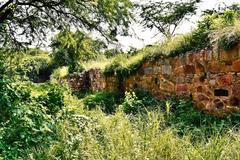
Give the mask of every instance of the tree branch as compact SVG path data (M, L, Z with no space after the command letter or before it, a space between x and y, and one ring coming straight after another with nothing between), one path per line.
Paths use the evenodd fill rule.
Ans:
M13 3L13 0L10 0L4 4L0 7L0 13L12 3Z

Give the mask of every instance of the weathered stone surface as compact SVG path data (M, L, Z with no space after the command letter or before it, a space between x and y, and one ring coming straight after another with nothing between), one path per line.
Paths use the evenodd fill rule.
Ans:
M239 97L240 97L240 84L234 84L233 87L233 95Z
M162 74L171 75L172 73L172 66L170 65L163 65L162 68Z
M184 77L180 76L178 77L176 77L176 84L180 84L184 83L185 79Z
M197 74L205 72L205 68L204 64L200 63L201 62L196 62L195 68L196 66L195 70Z
M230 106L239 106L240 104L240 97L234 97L236 96L232 97L231 97L229 101Z
M214 107L218 109L223 109L225 105L221 99L216 99L212 102L214 103Z
M211 61L213 58L213 51L206 51L206 61Z
M161 67L157 66L155 67L153 67L153 73L156 74L160 73L161 71Z
M183 78L185 74L184 67L185 66L182 66L174 68L173 75L178 76L182 76Z
M185 83L192 83L194 75L195 74L190 74L192 73L188 74L187 74L185 79Z
M215 79L211 79L210 81L209 79L209 85L211 86L215 86L216 84L216 80Z
M208 63L207 68L208 66L207 70L212 73L219 73L220 72L222 67L224 66L220 65L220 63L216 61L212 61Z
M190 53L191 54L187 54L187 64L193 64L194 62L194 54Z
M184 70L185 74L195 74L195 66L193 65L185 65Z
M177 84L176 87L176 92L188 92L189 90L187 89L189 89L187 84Z
M163 91L174 93L175 89L175 87L174 83L171 82L163 79L160 81L160 89Z
M198 101L209 101L210 99L207 95L203 94L199 94L197 98L198 98Z
M219 57L220 55L220 61L232 61L237 59L238 57L239 59L239 48L236 47L234 48L233 49L229 51L225 51L223 50L221 51Z
M221 76L218 78L218 82L220 86L228 86L232 84L233 79L233 75L232 74L229 74Z
M240 59L235 61L232 63L232 68L231 68L233 72L240 72Z
M124 78L120 82L116 75L105 77L99 70L97 71L92 70L81 73L80 77L79 76L69 78L69 84L74 90L89 89L93 91L108 90L119 90L119 83L121 83L122 91L129 91L138 88L144 89L150 92L158 98L163 98L172 94L183 95L188 96L192 95L196 108L203 110L205 112L222 117L225 113L234 112L240 112L240 44L238 48L228 52L223 51L219 52L215 46L212 50L204 50L195 53L193 52L171 58L164 58L154 61L146 61L135 74Z
M153 72L153 68L152 67L148 67L144 69L144 74L151 74Z
M201 92L199 93L203 92L203 86L199 86L196 88L196 92Z
M196 108L200 110L204 110L206 107L206 102L200 101L202 102L197 102L196 104Z

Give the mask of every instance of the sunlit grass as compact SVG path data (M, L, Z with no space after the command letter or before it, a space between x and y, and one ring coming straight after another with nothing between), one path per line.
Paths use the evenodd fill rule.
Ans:
M224 159L228 160L240 158L240 150L239 141L240 133L230 129L228 133L211 135L207 140L197 141L196 142L191 140L194 135L190 132L186 133L182 136L177 135L174 128L169 127L164 127L165 121L163 114L155 111L148 112L147 116L142 117L141 115L134 117L127 115L120 110L113 115L106 115L98 109L93 111L86 111L75 109L81 111L77 114L83 113L78 117L80 121L75 121L76 125L72 124L74 121L66 121L60 125L62 130L60 134L64 137L60 137L61 140L53 144L50 149L46 150L44 154L47 159L56 159L57 157L61 157L61 159L109 159L124 159L128 160L133 159L165 159L169 160L198 159ZM81 122L83 128L79 128L77 124Z
M82 63L82 66L85 67L83 68L87 70L96 68L99 69L103 69L109 64L113 61L113 58L106 58L103 54L102 56L98 56L96 60L91 60L87 62Z

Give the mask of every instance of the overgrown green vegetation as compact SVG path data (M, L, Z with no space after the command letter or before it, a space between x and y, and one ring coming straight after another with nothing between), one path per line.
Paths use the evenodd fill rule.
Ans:
M172 37L158 44L146 47L140 50L121 53L117 50L106 50L102 42L91 38L83 32L83 30L96 30L109 39L115 39L120 29L121 34L127 34L125 27L129 25L131 2L127 0L65 1L33 1L26 3L11 1L0 2L0 30L5 32L0 33L0 99L0 159L10 160L15 159L45 160L72 159L168 159L176 160L189 159L224 159L228 160L240 159L240 133L239 129L240 113L226 115L224 118L213 117L195 109L192 100L174 95L158 101L148 92L141 90L123 93L102 91L95 93L71 91L64 79L71 73L79 74L81 71L93 68L100 68L107 75L117 75L120 88L124 78L136 72L145 61L183 54L193 51L210 48L214 45L218 46L220 50L230 50L240 42L240 7L235 5L219 10L206 11L202 19L198 24L197 28L190 33ZM24 31L21 36L25 35L30 41L37 37L41 39L48 29L52 29L56 27L62 30L53 40L51 54L38 48L31 49L15 48L24 45L17 31ZM78 29L84 27L81 31L73 32L68 31L71 23ZM173 23L178 23L178 15L173 14ZM32 16L32 10L40 7L44 10L37 10ZM11 34L12 26L18 26ZM194 13L197 8L193 7L190 13ZM179 2L175 7L183 8ZM107 27L102 27L102 22L106 23ZM196 5L193 0L190 5ZM25 6L30 6L26 11Z
M112 93L98 93L82 100L71 96L65 89L64 96L64 106L61 110L57 109L54 113L50 111L53 109L44 103L32 106L31 103L36 103L39 99L35 100L28 94L21 89L23 96L18 98L13 99L17 101L21 98L22 103L11 107L8 111L15 116L6 123L1 123L1 147L0 154L2 158L9 159L115 159L145 159L149 158L164 159L182 159L186 158L195 159L233 159L240 156L239 150L238 139L240 134L238 130L239 114L220 119L202 113L196 110L192 106L191 101L185 100L179 100L177 97L169 98L170 109L167 109L166 101L159 101L153 98L150 94L140 91L136 91L136 93L126 93L122 99L114 99ZM116 106L115 113L109 114L105 107L111 104ZM50 104L58 105L55 98ZM54 95L58 94L63 92L54 91ZM46 96L52 95L50 90ZM96 108L88 108L89 105ZM58 101L62 102L61 97ZM100 107L104 106L102 111ZM11 91L8 95L12 94Z
M189 33L182 35L175 36L174 38L168 39L160 44L150 46L138 51L136 55L130 56L126 55L118 56L117 55L115 59L111 60L111 63L106 65L104 72L107 74L116 74L122 77L129 75L133 73L147 60L156 60L160 58L176 56L192 51L197 51L203 49L209 49L214 45L218 45L219 49L230 50L240 42L240 33L239 26L240 22L239 20L240 16L239 7L231 8L232 7L223 9L224 11L220 10L213 13L207 13L203 16L203 20L199 21L196 29Z
M16 50L7 49L5 50L1 50L0 53L4 65L4 72L9 76L16 79L23 80L30 80L35 82L39 82L43 81L48 80L51 73L54 67L52 61L51 57L50 57L48 52L37 49Z

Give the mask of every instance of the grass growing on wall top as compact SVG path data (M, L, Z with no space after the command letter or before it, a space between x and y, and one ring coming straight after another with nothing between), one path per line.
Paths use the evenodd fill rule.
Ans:
M189 33L181 35L178 35L170 39L168 39L159 44L148 46L144 48L139 50L133 55L129 55L121 54L114 57L103 62L100 66L99 63L93 63L90 65L88 65L88 68L94 67L98 67L102 69L106 75L111 75L116 74L122 77L135 73L139 68L146 60L151 61L157 60L161 58L168 57L172 57L187 53L193 51L198 51L202 49L210 49L213 45L217 45L220 49L229 50L234 47L240 42L240 32L239 28L240 24L239 17L239 13L230 10L226 10L226 11L212 14L208 14L204 16L202 21L199 21L196 29Z

